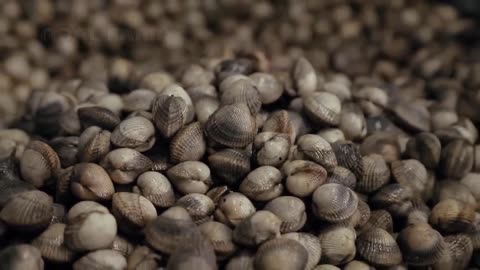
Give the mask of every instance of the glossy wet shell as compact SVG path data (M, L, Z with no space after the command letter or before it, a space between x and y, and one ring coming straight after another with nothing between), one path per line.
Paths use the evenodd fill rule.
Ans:
M307 134L299 138L297 142L297 148L296 159L308 159L317 163L321 165L328 171L334 168L337 164L337 160L334 152L330 144L320 136L311 134Z
M50 261L61 263L69 262L73 260L75 253L66 247L64 243L64 233L66 225L61 223L57 223L49 226L44 232L34 239L31 243L34 246L38 248L41 253L43 258L47 259Z
M313 194L313 209L314 213L319 219L335 223L336 222L344 221L352 216L356 210L358 205L358 197L352 190L339 184L329 183L330 184L325 184L317 188Z
M342 107L341 103L337 96L327 92L315 92L308 95L303 98L304 109L308 117L314 122L318 124L323 125L335 126L339 124L340 120L341 113Z
M127 265L127 262L124 256L120 253L116 251L104 249L105 250L100 250L94 251L85 255L76 261L73 265L73 270L102 269L119 270L126 269Z
M365 156L362 159L363 166L364 170L362 177L357 180L356 190L363 193L370 193L376 191L389 182L390 178L390 169L382 156L374 154L373 155Z
M363 233L357 238L356 243L357 250L359 254L369 262L375 265L386 266L391 266L396 265L401 263L402 259L402 255L400 250L394 238L386 231L382 229L378 228L374 228L370 230Z
M279 238L277 239L273 239L260 246L255 256L254 263L255 269L262 270L288 270L304 270L307 263L308 257L308 252L301 244L294 240L285 238Z
M193 194L188 194L180 198L176 203L176 205L185 208L192 218L197 224L200 224L210 220L210 216L212 215L215 208L214 202L207 196L202 194L192 193Z
M306 209L303 201L296 197L290 196L282 196L274 199L269 202L265 205L264 210L270 211L276 215L282 222L280 229L281 232L284 233L292 232L300 230L304 225L307 219Z
M318 237L308 233L299 233L294 232L290 233L284 234L280 237L294 240L301 244L307 251L308 257L305 269L311 269L320 262L321 254L321 245L320 240Z
M142 196L134 193L124 192L114 193L112 197L112 214L114 215L118 222L119 229L124 232L132 234L136 234L144 228L146 224L153 220L157 217L157 212L153 204L149 200Z
M397 242L401 250L405 262L409 264L418 266L435 264L445 255L446 249L446 245L442 236L439 232L431 228L430 225L423 223L411 225L401 231L397 239Z
M325 169L321 166L315 163L310 161L300 160L293 160L295 161L288 162L283 165L282 170L283 174L286 175L286 180L285 182L286 188L289 192L298 197L306 197L312 194L318 186L324 184L327 178L327 173Z
M236 149L224 149L209 156L208 160L210 168L213 174L220 178L225 184L234 186L239 184L239 183L251 170L250 158L244 151Z
M34 185L34 186L38 188L44 186L50 178L55 176L60 168L60 161L58 156L54 150L48 145L40 141L32 141L27 147L22 156L20 163L20 172L23 180Z
M450 233L461 232L472 230L474 226L474 222L475 210L472 206L456 200L451 199L447 199L439 202L433 208L430 217L430 223L433 227L437 228L441 231Z
M120 122L120 118L114 113L110 110L106 108L98 106L90 106L86 107L82 107L77 110L77 114L83 127L86 128L92 126L98 126L107 130L113 130Z
M169 181L165 176L158 172L145 172L140 175L137 180L137 184L134 188L134 192L138 193L146 198L150 201L157 207L165 208L172 206L175 202L175 195L172 186Z
M172 139L169 145L170 155L170 159L174 164L186 161L193 161L202 159L206 151L206 141L204 137L203 130L200 122L195 122L188 125L181 129Z
M211 243L216 253L219 258L223 258L232 255L236 251L238 247L233 241L233 231L227 226L222 223L214 221L210 221L204 223L199 226L201 232Z
M157 128L164 137L169 138L173 136L177 131L187 123L188 112L188 108L185 102L182 98L175 96L160 95L154 100L153 105L152 114L153 112L154 121Z
M250 112L247 106L241 102L237 104L229 105L222 107L209 117L204 127L207 137L213 142L226 147L239 148L244 147L253 142L256 132L256 124L255 117Z
M147 119L143 117L138 116L123 120L114 130L111 135L111 142L118 147L122 147L129 148L142 152L148 150L152 147L155 142L155 129L152 123Z
M262 166L250 172L240 185L239 191L244 194L251 199L257 201L268 201L281 195L283 191L282 179L282 175L280 171L276 168L271 166Z
M344 167L348 169L355 174L358 180L364 175L364 164L362 161L362 156L359 149L357 145L350 141L337 141L331 145L334 152L337 160L338 166Z
M233 232L233 238L235 242L241 245L249 247L253 247L258 245L270 239L275 238L280 235L280 229L282 221L274 214L271 211L261 210L256 212L252 215L242 220L235 228Z
M354 259L356 253L356 249L355 244L356 234L353 228L342 226L336 226L330 227L320 233L319 237L321 244L322 249L322 253L321 262L336 265L344 264Z

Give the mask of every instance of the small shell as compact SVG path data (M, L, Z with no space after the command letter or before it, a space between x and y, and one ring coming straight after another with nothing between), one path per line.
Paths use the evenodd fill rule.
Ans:
M428 174L425 167L419 161L414 159L406 160L395 161L391 164L392 174L396 181L402 185L411 188L414 193L420 195L424 193L427 187L428 181Z
M74 165L77 161L78 146L79 142L79 138L74 136L68 137L58 137L51 140L49 144L52 148L58 155L59 159L61 163L61 167L68 167Z
M32 190L13 195L7 202L0 212L0 220L9 226L13 229L25 232L41 230L46 228L49 224L53 215L53 199L47 194L38 190Z
M110 200L114 192L114 187L112 181L107 173L103 168L98 165L94 163L79 163L73 167L71 176L70 177L70 186L72 194L78 198L84 200Z
M357 183L357 179L353 173L349 170L346 168L340 166L336 166L333 170L330 171L328 176L326 180L326 183L335 183L340 184L349 188L353 190L355 189Z
M243 103L247 105L251 113L255 115L259 112L262 104L260 94L256 87L251 80L238 80L233 83L227 88L222 91L220 99L222 106L229 105L237 103Z
M329 183L318 187L313 194L313 212L319 219L335 223L343 221L351 217L355 212L358 206L358 197L352 190L339 184Z
M34 239L31 243L34 246L41 252L43 258L58 263L63 263L70 262L73 260L75 253L66 247L64 243L64 233L66 225L61 223L57 223L51 225L41 234Z
M315 123L322 125L326 125L335 126L339 124L341 117L342 105L338 97L330 93L326 92L314 92L303 97L304 109L308 117Z
M251 171L250 157L242 150L236 149L224 149L209 156L208 160L210 168L213 174L218 177L226 184L230 186L237 186L242 179Z
M255 256L254 263L255 269L262 270L303 270L306 266L308 258L308 253L304 246L292 239L284 238L279 238L270 240L261 245Z
M247 249L246 249L238 251L234 256L230 258L226 266L225 265L225 270L254 270L254 266L253 264L255 253L254 253Z
M347 140L355 140L362 139L367 134L367 130L365 118L363 113L360 107L354 103L347 103L342 105L339 123L339 127L343 132Z
M339 140L331 144L331 145L336 157L338 165L344 167L348 169L355 174L357 179L361 179L364 175L364 164L362 161L362 156L359 149L357 145L350 141Z
M147 119L143 117L134 117L123 120L114 130L111 135L111 142L118 147L122 147L129 148L142 152L149 150L153 146L155 142L155 129L152 123Z
M364 173L362 177L357 181L356 190L363 193L371 193L376 191L389 182L390 178L390 170L387 164L381 155L374 154L363 157L363 163ZM401 171L397 171L397 173L401 173ZM393 163L395 165L397 161Z
M73 265L73 270L82 270L99 269L122 270L127 268L127 262L124 256L120 253L116 251L104 249L105 250L99 250L91 252L85 255L76 261Z
M139 194L143 196L150 201L157 207L164 208L172 206L175 202L175 195L172 186L167 178L162 174L158 172L153 172L149 171L141 174L137 180L136 185L133 189L134 192Z
M335 225L328 228L320 233L319 237L321 244L322 249L322 253L321 262L336 265L344 264L350 261L354 258L356 251L355 242L356 238L356 234L354 229L349 227Z
M327 177L327 173L325 169L321 166L315 163L310 161L300 160L293 160L295 161L288 162L283 165L282 170L283 174L286 175L286 179L285 184L287 190L294 195L298 197L306 197L311 195L315 190L319 186L325 183Z
M153 114L155 124L161 135L167 138L171 137L181 128L187 123L188 112L188 108L186 102L182 98L175 96L160 95L154 100L152 112Z
M391 110L393 114L397 119L400 124L413 131L420 132L426 132L430 131L431 127L430 113L427 108L420 104L416 103L399 102L392 105Z
M444 256L446 251L446 245L443 238L440 233L433 229L427 223L419 223L417 224L410 225L402 230L397 238L397 242L402 252L403 257L406 263L418 266L434 264Z
M439 139L432 133L424 132L425 133L420 133L410 139L407 144L406 153L411 158L419 160L426 168L431 169L435 169L438 165L440 159L441 149L441 144Z
M0 260L2 263L2 268L10 270L44 270L44 262L42 259L41 254L39 250L33 246L25 244L19 244L17 245L11 245L2 249L0 252Z
M212 182L210 174L210 170L207 165L201 162L197 161L187 161L179 164L169 169L167 172L168 177L171 182L180 192L184 194L195 193L199 193L203 194L206 193L212 184Z
M152 107L153 101L157 95L154 91L146 89L136 89L127 95L123 97L124 109L124 110L128 112L141 111L150 111Z
M272 200L265 205L264 210L267 210L275 214L282 222L280 229L281 233L285 233L299 231L305 224L307 217L305 205L302 200L296 197L290 196L281 196Z
M216 253L219 258L223 258L231 256L236 251L238 247L233 241L233 231L227 226L219 222L212 221L208 221L200 225L199 228L201 232L211 243Z
M134 246L130 241L125 238L122 237L118 235L114 238L114 240L112 244L111 249L120 253L124 256L126 257L130 255L133 251L134 250Z
M195 193L191 193L193 194L188 194L180 198L176 203L176 205L185 208L195 222L195 223L200 224L210 220L210 216L214 213L215 207L214 203L208 196L201 194Z
M87 107L82 107L77 110L77 114L84 129L91 126L97 126L107 130L113 130L120 122L120 118L114 113L110 110L106 108L98 106L85 106Z
M189 239L182 239L177 249L173 252L169 258L167 265L167 269L176 270L188 270L192 269L205 270L217 270L218 268L216 261L215 251L209 240L204 236L197 230L194 231L196 232L190 235Z
M197 100L194 105L195 105L195 112L197 120L202 124L202 125L206 123L209 117L220 107L220 103L218 99L214 97L207 96L203 96Z
M390 163L396 160L399 160L401 155L401 151L397 136L398 135L387 132L382 132L378 131L380 132L375 132L364 139L360 147L360 151L362 155L366 155L377 154L382 155L386 162Z
M259 92L262 104L269 104L273 103L279 99L283 93L283 88L279 81L272 75L267 73L262 73L258 72L250 75L249 77Z
M112 195L112 213L117 220L119 229L128 234L137 234L144 228L146 224L153 220L157 217L157 212L153 204L149 200L142 196L134 193L124 192L119 192Z
M248 217L252 215L256 210L254 206L250 200L244 195L242 193L232 192L221 197L218 203L217 209L215 211L215 218L221 222L225 224L236 226L243 220Z
M263 132L258 134L255 138L253 146L254 156L257 163L261 166L271 166L278 167L282 165L288 158L290 151L290 140L287 134L284 134L272 132Z
M127 148L120 148L112 151L106 155L100 164L109 174L113 182L119 184L127 184L133 182L137 176L144 172L148 170L152 167L152 161L147 157L135 150Z
M307 251L308 257L307 263L305 269L311 269L320 262L321 254L321 246L320 239L312 234L292 232L291 233L284 234L280 237L294 240L301 244Z
M292 144L293 144L296 138L297 134L291 122L290 117L288 111L284 110L279 110L270 114L266 121L264 123L262 127L262 133L267 131L280 133L288 135Z
M328 171L332 169L337 166L337 160L334 152L330 144L321 137L317 135L308 134L300 137L297 142L297 148L294 154L296 157L296 159L308 159L313 161L321 165Z
M204 155L206 151L206 141L204 137L203 130L200 122L195 122L186 126L178 131L172 139L169 146L170 152L170 159L174 164L186 161L196 161L201 160Z
M111 133L108 131L95 126L91 126L83 131L84 132L80 135L78 147L78 160L81 162L97 162L107 154L110 150L110 145Z
M245 246L252 247L256 246L268 240L276 237L280 235L280 229L282 221L274 214L269 211L262 210L256 212L252 215L242 220L235 228L233 232L233 238L235 242Z
M402 262L402 255L400 250L394 238L386 231L380 228L373 228L363 233L357 238L356 242L356 246L359 254L369 262L375 265L386 266L391 266L399 264Z
M34 186L38 188L43 186L53 177L57 174L61 166L59 158L55 151L48 145L40 141L32 141L24 152L20 161L20 170L23 180L34 185Z
M147 246L137 245L128 258L128 262L127 269L130 270L154 270L158 269L159 265L159 261L161 260L161 256L157 254Z
M361 232L367 231L371 229L377 228L382 229L390 233L394 232L393 231L393 219L391 215L388 211L384 210L375 210L370 213L370 217L367 222L364 226L361 226L360 231Z
M299 96L305 96L312 93L316 91L317 87L317 76L315 70L311 64L306 58L302 57L297 60L292 68L291 72L291 76L294 83L294 86Z
M430 218L430 223L433 227L437 228L441 231L451 233L468 231L474 228L474 223L475 209L471 206L456 200L451 199L447 199L439 202L433 207Z
M440 165L441 171L445 177L450 178L456 179L464 177L467 173L471 171L473 167L474 159L473 147L464 140L454 140L444 147L441 152Z
M407 215L413 206L411 201L415 196L411 188L404 186L400 184L390 184L383 187L373 195L370 199L370 203L373 207L378 208L383 208L389 211L392 215L397 216L403 216Z
M268 201L281 195L283 191L282 179L282 175L280 171L276 168L271 166L263 166L257 168L249 173L240 185L239 190L241 192L251 199L257 201Z
M463 269L467 269L468 266L472 257L473 252L474 248L473 247L472 242L468 236L464 234L458 234L452 235L445 236L444 240L446 244L446 254L438 262L433 265L433 270L446 270Z
M250 112L248 106L242 103L235 104L224 106L219 109L209 117L204 127L207 137L215 143L227 147L239 148L244 147L253 142L256 132L256 121L254 116Z

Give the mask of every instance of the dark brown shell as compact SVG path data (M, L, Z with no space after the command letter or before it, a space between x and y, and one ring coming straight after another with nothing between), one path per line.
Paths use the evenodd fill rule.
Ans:
M362 156L359 149L357 145L350 141L338 141L332 144L332 148L335 154L337 161L338 165L346 168L353 172L357 178L357 179L361 179L364 174L364 165L362 161Z
M174 96L160 95L154 100L152 112L155 124L157 128L164 137L169 138L173 136L178 130L184 126L187 121L188 111L188 107L185 101L180 97Z
M373 154L368 156L364 156L361 162L363 163L364 173L361 178L358 178L356 190L363 193L370 193L376 191L389 182L390 178L390 169L382 156L377 154Z
M430 217L430 223L433 227L437 228L441 231L451 233L468 231L474 229L474 223L475 209L471 206L462 202L455 200L451 199L448 199L438 202L433 208Z
M407 264L418 266L435 264L445 255L446 249L446 244L441 234L425 223L419 223L417 224L410 225L402 230L397 238L397 242L402 252L404 260Z
M213 174L221 179L225 184L234 186L238 185L241 180L249 173L251 169L250 158L243 150L235 149L224 149L209 156L208 159L211 170Z
M444 177L456 179L461 178L473 169L474 157L473 148L470 144L463 140L454 140L444 147L441 152L440 165L441 171Z
M284 269L293 270L301 270L305 269L308 258L308 252L301 244L294 240L286 238L277 238L266 242L260 246L255 256L254 263L255 269L262 270Z
M170 158L171 162L175 164L186 161L196 161L201 160L204 155L206 151L206 141L204 137L203 130L200 122L195 122L186 126L178 131L172 139L169 145L170 153Z
M346 220L354 214L358 206L358 197L352 190L339 184L330 183L320 186L313 194L313 211L316 216L322 220L328 221L334 223Z
M386 231L380 228L372 228L372 229L361 234L356 240L357 252L364 258L369 262L375 265L384 266L391 266L399 264L402 262L402 255L400 250L394 238Z
M406 149L406 154L411 158L416 159L423 163L425 167L431 169L435 169L438 165L440 159L441 149L441 145L440 141L437 136L432 133L424 132L425 133L420 133L410 139L407 144Z
M85 107L82 107L77 110L77 114L84 129L91 126L98 126L104 129L109 130L113 130L120 122L120 118L114 113L110 110L106 108L98 106L89 106Z

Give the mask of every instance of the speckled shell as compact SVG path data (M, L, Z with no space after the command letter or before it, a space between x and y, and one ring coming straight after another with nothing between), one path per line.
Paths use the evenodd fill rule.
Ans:
M402 252L404 260L407 264L419 266L433 264L439 261L445 255L446 249L446 244L441 234L425 223L416 224L410 225L402 230L397 238L397 242Z
M175 164L186 161L193 161L202 159L206 151L206 139L205 141L203 130L200 122L195 122L186 126L178 131L172 139L169 145L170 154L170 158L171 162Z
M250 172L251 168L250 159L248 155L243 150L235 149L224 149L209 156L208 158L209 164L213 174L221 179L225 184L234 186L238 185L241 180Z
M352 190L339 184L329 183L330 184L325 184L317 188L313 194L313 209L314 213L319 219L335 223L343 221L351 217L358 207L358 197Z
M175 96L160 95L154 100L152 112L155 124L161 135L167 138L171 137L181 128L187 123L188 109L187 105L183 99L179 97Z
M255 269L262 270L272 270L276 269L281 270L303 270L306 266L308 258L308 252L300 243L294 240L286 238L279 238L270 240L261 245L255 256L254 263Z
M372 228L372 229L363 233L357 238L356 242L357 252L364 258L369 262L375 265L386 266L391 266L399 264L402 262L402 255L400 250L394 238L386 231L382 229L378 228Z

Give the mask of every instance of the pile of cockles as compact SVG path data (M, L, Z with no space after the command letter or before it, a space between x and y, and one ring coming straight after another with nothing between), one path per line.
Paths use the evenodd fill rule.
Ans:
M252 10L244 10L249 1L227 1L199 5L165 0L165 6L135 4L130 1L113 1L114 8L102 10L102 1L78 1L70 19L83 22L89 9L94 15L85 28L96 26L95 40L67 31L62 36L34 37L34 30L46 31L52 22L60 24L68 7L46 0L37 2L32 11L8 0L0 17L0 37L8 37L0 52L8 57L0 66L0 255L0 270L72 269L77 270L327 270L416 269L455 270L480 268L480 150L478 126L480 119L480 48L470 44L474 22L457 14L451 6L403 1L317 1L295 1L280 9L273 1L259 1ZM112 40L102 35L125 27L145 31L150 24L175 21L170 15L187 14L163 41L166 45L154 54L154 41ZM264 32L230 37L223 40L232 48L227 52L216 50L219 40L212 37L240 25L252 31L261 26ZM198 27L189 45L185 25ZM208 55L196 61L189 59L208 47ZM274 10L285 10L287 19L270 15ZM24 50L12 49L23 40L31 42ZM144 65L150 52L159 65ZM221 7L235 16L230 20L220 13ZM212 23L201 19L217 13ZM131 11L134 6L143 6L142 12ZM129 52L121 57L115 55L120 51ZM316 34L326 39L313 41ZM330 9L332 13L316 19Z

